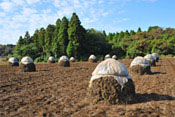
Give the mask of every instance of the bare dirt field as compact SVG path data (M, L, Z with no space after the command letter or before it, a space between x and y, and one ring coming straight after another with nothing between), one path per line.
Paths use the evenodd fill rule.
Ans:
M19 67L11 67L7 65L0 65L0 117L9 116L23 116L27 117L40 116L53 117L51 116L66 117L84 117L89 116L93 117L134 116L160 116L175 117L175 58L161 58L156 67L150 67L153 74L149 75L142 75L142 76L131 74L135 85L136 97L136 102L132 104L122 105L111 105L97 104L93 105L86 101L86 96L88 84L92 73L98 63L94 63L82 62L71 63L71 67L62 67L58 66L58 63L52 64L36 64L37 72L27 73L21 72ZM132 60L118 60L121 62L128 68Z

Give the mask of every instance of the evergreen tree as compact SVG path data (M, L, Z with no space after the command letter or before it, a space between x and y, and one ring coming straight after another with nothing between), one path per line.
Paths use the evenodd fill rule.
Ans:
M131 37L132 36L136 34L134 30L131 30L130 33Z
M68 31L67 33L68 29L68 20L65 16L64 18L63 16L62 21L60 25L58 36L60 50L60 54L62 55L66 55L66 50L68 43Z
M43 28L41 28L39 32L38 38L38 42L41 52L40 52L43 57L45 54L44 50L45 52L45 29Z
M68 30L69 42L70 43L72 44L73 48L70 48L74 50L71 50L67 48L67 53L68 55L72 55L73 54L75 58L80 58L80 55L85 54L84 51L85 46L86 46L85 42L84 38L85 40L85 33L86 33L84 28L81 25L81 23L77 15L75 14L77 13L73 13L70 21Z
M38 42L39 31L40 30L36 29L32 37L31 37L34 43L36 43L38 47Z
M14 56L18 58L19 59L23 58L22 57L22 52L23 50L21 48L22 45L24 45L24 38L23 40L22 36L20 36L16 46L14 50Z
M24 38L23 40L22 36L20 36L18 41L17 45L20 46L23 44L24 44Z
M106 39L106 33L104 29L103 31L103 35Z
M45 48L45 51L48 56L52 55L52 53L51 49L54 36L54 34L55 26L53 25L48 25L47 29L46 27L45 38L45 46L44 44Z
M24 38L24 44L28 45L26 44L28 44L32 41L30 37L30 35L28 31L26 31Z
M124 34L124 38L129 38L130 35L127 29L126 32Z
M51 50L54 55L56 58L59 57L59 44L58 35L61 22L62 21L58 18L56 22L54 34L54 42L52 44L52 49Z
M69 41L66 51L68 56L70 57L75 55L74 52L73 42L71 41Z
M54 34L55 39L58 39L58 34L61 22L62 21L58 18L56 22L56 24Z
M142 32L140 26L137 31L137 33Z
M148 32L152 31L154 29L161 28L158 26L151 26L148 28Z

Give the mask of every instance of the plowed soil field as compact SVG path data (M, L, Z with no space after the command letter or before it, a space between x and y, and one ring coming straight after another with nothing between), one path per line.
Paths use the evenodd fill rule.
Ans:
M88 84L92 73L98 63L80 62L71 63L71 67L60 67L57 63L53 64L36 64L36 72L27 73L21 72L19 67L11 67L7 65L1 65L0 68L0 117L21 116L29 117L40 116L53 117L51 116L66 117L85 117L87 116L98 117L135 116L160 116L175 117L175 58L161 58L156 67L150 67L153 74L149 75L142 75L142 76L134 74L131 75L135 85L136 97L136 103L124 105L117 105L91 104L86 100L86 96ZM118 60L121 62L128 68L132 60Z

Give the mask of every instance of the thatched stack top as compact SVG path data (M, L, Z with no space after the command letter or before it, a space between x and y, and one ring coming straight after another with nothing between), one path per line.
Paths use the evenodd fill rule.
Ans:
M30 57L23 57L21 61L21 63L26 65L27 64L33 63L33 59Z
M116 60L117 60L117 56L115 55L113 55L112 58Z
M131 63L130 67L137 65L139 65L143 67L145 67L150 66L150 65L147 59L146 59L143 57L139 56L135 58L134 59Z
M153 62L154 60L154 56L153 58L152 54L149 54L144 57L144 58L148 60L149 61Z
M123 86L127 81L128 83L128 79L131 79L131 77L129 76L127 68L121 63L113 59L109 58L110 59L107 59L98 64L94 71L93 70L92 76L90 82L90 86L91 84L91 82L96 79L109 76L113 76L118 82L119 84Z
M59 62L62 61L69 61L69 58L66 56L61 56L59 60Z
M13 57L12 57L8 60L10 64L11 63L18 63L18 62L17 58Z
M55 58L52 56L50 56L48 60L51 61L55 61Z
M73 56L72 58L71 56L70 61L75 62L75 58Z
M110 54L107 54L105 57L105 59L111 58Z
M93 55L90 55L89 59L94 59L95 61L96 57L96 56L92 54Z

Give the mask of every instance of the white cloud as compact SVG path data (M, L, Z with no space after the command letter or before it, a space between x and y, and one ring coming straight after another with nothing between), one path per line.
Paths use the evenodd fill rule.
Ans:
M5 17L7 15L3 12L0 12L0 17Z
M104 12L103 14L102 12L102 16L104 16L104 17L108 15L109 13L108 12Z
M104 0L99 0L98 2L99 4L103 4L104 2Z
M13 3L17 5L21 5L21 6L25 4L24 0L12 0Z
M159 0L137 0L139 1L150 2L155 2Z
M12 11L14 7L12 3L8 1L6 1L1 3L0 2L0 6L5 12L9 12Z
M122 10L118 12L118 14L122 14L126 12L125 10Z
M29 4L32 4L40 2L40 0L27 0L28 5Z
M129 18L123 18L121 19L117 19L112 22L114 23L121 23L129 20Z
M69 7L69 5L67 1L65 0L54 0L54 6L59 8L62 7Z
M99 20L96 18L85 18L84 17L83 22L87 24L89 23L93 23Z
M31 15L32 14L38 13L37 12L37 10L30 8L23 8L22 14L26 17Z
M35 30L41 28L41 27L45 27L49 24L55 24L57 18L63 18L61 17L66 16L70 19L72 13L75 12L77 13L83 25L86 28L91 26L95 28L94 25L101 29L105 27L105 26L104 22L105 18L109 17L114 14L112 14L114 9L118 6L119 6L117 3L116 7L112 9L110 9L110 4L104 0L43 0L45 1L37 0L4 0L4 1L0 3L0 8L4 10L5 11L0 12L0 43L11 43L16 44L17 40L18 40L19 36L23 36L26 31L29 31L31 35L33 34ZM115 23L119 23L129 20L126 18L120 19L120 18L116 20L115 19ZM114 2L119 1L120 0L110 0ZM101 28L100 25L102 24L104 24ZM107 9L103 8L107 6ZM120 9L122 14L123 11ZM129 0L125 0L123 1L127 1Z

